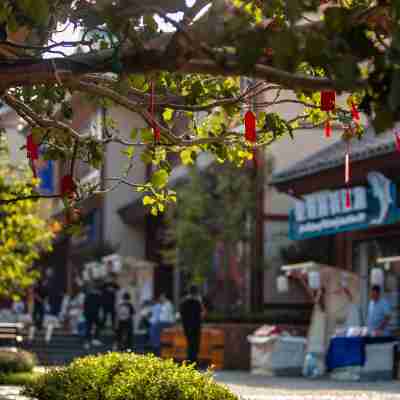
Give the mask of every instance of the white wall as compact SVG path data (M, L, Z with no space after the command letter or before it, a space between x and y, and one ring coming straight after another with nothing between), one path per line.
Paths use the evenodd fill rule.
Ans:
M140 196L132 188L121 184L118 188L110 192L105 196L104 215L104 239L116 245L120 244L119 253L123 256L135 256L139 258L144 258L145 254L145 229L144 225L133 227L124 224L119 215L118 210L132 202ZM128 139L131 131L134 127L138 128L146 126L143 120L137 115L118 107L107 110L107 116L110 116L117 124L121 137ZM107 148L105 177L118 177L126 166L128 161L127 156L122 153L125 147L119 144L111 143ZM127 179L132 182L141 183L145 181L145 166L140 160L140 152L137 148L135 156L135 165Z

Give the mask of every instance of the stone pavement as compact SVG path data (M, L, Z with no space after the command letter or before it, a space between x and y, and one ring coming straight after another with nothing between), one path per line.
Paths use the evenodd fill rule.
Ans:
M218 382L225 384L241 397L244 399L255 400L366 400L400 400L400 381L363 383L353 382L340 382L328 380L312 380L300 378L281 378L252 375L246 372L223 371L216 373L215 378Z
M216 372L215 379L219 382L228 386L232 391L236 393L244 400L353 400L400 400L400 381L372 383L342 382L338 382L327 380L308 380L300 378L274 378L252 375L246 372L222 371L224 372ZM0 386L0 400L26 400L19 393L19 387Z

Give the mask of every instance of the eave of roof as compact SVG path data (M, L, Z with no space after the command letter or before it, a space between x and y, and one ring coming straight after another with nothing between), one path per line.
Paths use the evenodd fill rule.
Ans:
M344 155L348 146L344 141L340 140L334 143L296 163L287 169L279 171L273 174L271 181L271 185L277 185L285 183L344 165ZM389 154L396 151L396 145L393 133L388 132L378 135L376 135L372 127L369 127L361 140L352 141L351 146L351 161L360 161Z

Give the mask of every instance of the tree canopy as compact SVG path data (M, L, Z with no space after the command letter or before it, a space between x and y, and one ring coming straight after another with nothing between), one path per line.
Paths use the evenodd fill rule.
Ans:
M342 124L346 141L362 135L357 110L364 111L378 133L391 128L400 117L400 0L145 0L3 0L0 5L0 98L32 126L35 141L45 146L45 157L61 160L81 159L97 168L101 165L105 144L116 141L127 146L126 156L132 159L136 148L144 149L141 160L156 166L152 180L145 185L127 181L124 173L111 184L124 183L146 193L145 202L155 214L164 209L166 202L175 201L175 195L165 187L170 173L169 153L179 153L182 163L190 164L201 151L212 152L220 162L227 159L240 165L252 157L255 149L268 145L283 135L294 135L299 128L321 126L328 120ZM95 138L76 131L71 125L71 98L76 93L84 93L101 106L119 105L142 116L149 127L132 131L130 140L125 140L111 124L103 138ZM256 137L246 137L239 128L243 123L243 113L251 108L257 114ZM79 41L56 41L55 33L70 25L81 32ZM345 94L347 102L330 107L321 103L321 92ZM81 188L78 181L73 183L74 201L78 201L101 188ZM295 104L299 113L288 119L276 112L280 104ZM254 79L245 87L239 83L241 75ZM176 120L182 115L186 123L177 125ZM75 50L72 55L65 50Z
M38 183L37 179L32 179L26 168L18 167L9 163L7 147L3 139L0 144L0 296L10 296L21 295L26 288L30 287L38 276L38 272L32 268L33 262L39 259L40 253L51 249L51 240L53 235L45 220L39 214L39 206L37 202L29 200L7 203L7 200L17 197L23 198L31 196Z

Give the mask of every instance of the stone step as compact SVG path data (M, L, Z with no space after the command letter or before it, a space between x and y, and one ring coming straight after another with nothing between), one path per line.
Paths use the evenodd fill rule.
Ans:
M69 363L77 358L89 355L103 354L112 350L113 338L110 334L100 338L104 345L96 347L92 346L89 350L83 349L84 339L78 336L75 336L65 332L59 331L55 331L50 342L46 344L44 332L39 332L35 337L34 341L28 342L27 337L25 337L21 347L24 349L33 353L37 356L40 364L45 366L64 365ZM149 351L149 349L144 349L140 345L141 341L136 341L137 345L132 350L138 353L145 353Z

